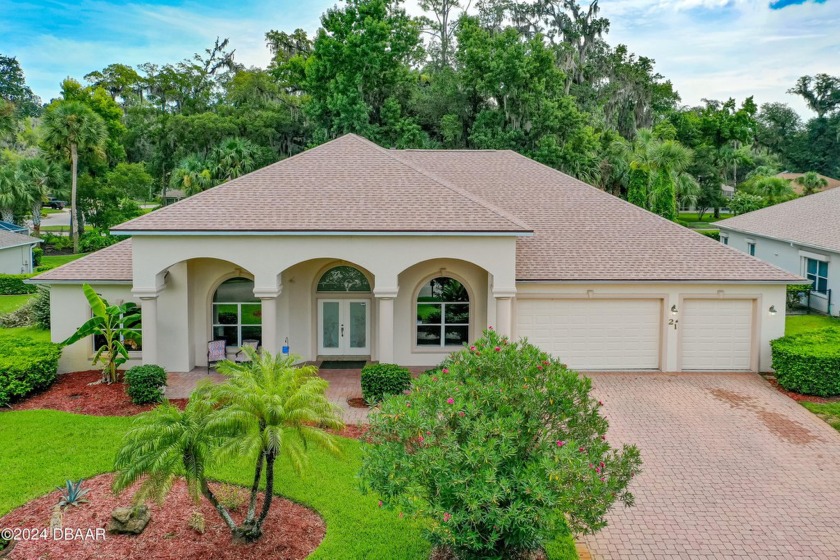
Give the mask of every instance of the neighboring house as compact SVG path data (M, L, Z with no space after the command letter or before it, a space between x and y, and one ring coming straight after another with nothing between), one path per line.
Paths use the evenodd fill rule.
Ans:
M804 175L804 173L796 173L784 172L776 175L776 176L790 181L794 191L797 195L801 195L803 192L803 186L795 181ZM840 180L822 175L818 175L827 181L827 185L818 192L822 192L840 187Z
M90 315L79 284L89 282L110 301L136 300L142 307L142 349L131 362L157 363L174 372L206 365L208 340L225 339L231 352L251 339L275 353L288 341L292 352L306 359L368 359L414 366L434 366L490 325L506 336L525 337L575 368L597 370L769 370L770 340L783 335L786 285L802 279L730 248L509 150L387 150L354 135L347 135L111 229L131 239L40 275L33 282L52 286L52 340L63 340ZM64 349L60 371L88 369L93 343L85 340Z
M723 198L725 202L725 206L720 209L726 213L730 212L728 206L729 202L734 196L735 188L729 185L721 184L721 193ZM685 205L679 209L682 212L696 212L697 210L695 204Z
M840 312L837 299L840 294L840 189L832 189L772 206L725 220L717 223L721 233L721 241L731 247L757 257L790 272L807 278L812 284L811 306L820 311L836 315Z
M185 198L185 194L183 190L179 189L166 189L165 194L161 193L161 201L163 205L167 205L172 204L181 200Z
M33 265L32 250L41 240L31 236L0 229L0 274L25 274L33 272Z

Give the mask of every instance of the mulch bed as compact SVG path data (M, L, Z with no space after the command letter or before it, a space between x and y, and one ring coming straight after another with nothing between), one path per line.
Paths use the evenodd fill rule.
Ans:
M343 437L353 439L361 439L367 432L370 426L366 424L360 425L352 424L348 424L341 430L326 430L331 433Z
M136 536L105 534L104 538L85 540L35 540L19 541L9 558L13 560L26 560L38 558L77 560L85 559L110 560L251 560L259 558L294 560L306 558L321 542L325 534L325 524L317 513L299 504L276 497L263 527L264 533L260 540L252 544L234 543L229 530L205 498L197 506L189 497L184 483L178 481L161 507L150 502L151 520L142 534ZM88 530L107 527L113 508L131 505L131 490L116 498L110 491L113 474L105 474L85 481L83 486L90 489L89 502L76 507L64 508L63 528ZM52 512L59 499L60 492L56 491L18 508L0 519L0 528L48 528ZM200 511L205 521L205 533L201 535L188 525L192 514ZM247 499L233 516L237 523L241 521L247 508ZM210 483L214 491L223 485ZM245 497L248 492L241 488Z
M366 409L370 408L366 402L363 397L354 397L350 398L347 398L346 401L349 406L353 408L362 408Z
M824 397L800 394L795 392L789 391L780 386L776 379L772 377L764 377L775 389L798 402L808 402L822 404L840 402L840 397Z
M82 414L102 416L130 416L152 409L156 405L136 405L131 402L125 391L125 383L89 385L101 379L101 371L90 370L59 375L56 382L46 390L13 404L11 408L17 410L50 409ZM174 399L170 401L181 409L186 405L186 399Z

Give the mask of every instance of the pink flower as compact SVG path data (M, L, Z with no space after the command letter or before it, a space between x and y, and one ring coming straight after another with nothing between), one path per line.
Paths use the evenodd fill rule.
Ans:
M492 330L490 331L494 330L493 326L491 325L492 326L488 326L488 330Z
M550 361L546 360L544 360L543 363L545 365L549 365L550 363Z
M460 417L464 417L465 416L465 412L463 411L459 411L459 415Z
M474 352L476 351L476 347L475 346L471 346L470 349L470 350Z
M603 482L604 482L606 481L605 477L601 476L603 477L600 477L600 481Z
M567 444L565 443L567 442L560 440L559 439L556 443L556 444L558 447L562 447Z
M594 466L591 462L589 465L590 470L591 469L595 468L594 467Z
M410 407L411 405L410 401L407 401L406 404L407 407Z
M502 349L498 346L497 345L494 349L496 352L500 352L501 350Z
M583 447L579 447L579 452L585 452L585 448Z
M448 398L446 402L451 405L454 404L454 399L450 397L451 398Z
M380 500L378 503L378 505L380 508L383 507L383 502Z
M449 373L449 369L447 368L443 368L442 371L443 374L445 374Z
M433 383L434 382L438 381L438 379L436 376L432 378Z
M602 460L600 463L600 467L603 468L605 467L605 464Z
M537 369L541 371L543 370L543 367L541 366L537 366Z
M595 469L596 473L600 474L602 469L600 467L596 467Z
M451 518L452 517L450 513L446 512L448 513L444 513L443 517L443 521L446 522L448 522Z
M418 436L418 440L421 444L424 440L423 436Z

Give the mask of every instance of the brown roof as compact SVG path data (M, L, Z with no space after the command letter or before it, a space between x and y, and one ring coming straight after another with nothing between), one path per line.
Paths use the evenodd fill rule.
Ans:
M43 273L32 279L37 283L42 283L46 284L68 282L132 282L132 242L130 238L116 244L105 248L84 257Z
M796 173L785 172L775 175L778 177L786 179L790 181L794 191L798 194L801 195L803 191L803 187L794 180L804 175L804 173ZM818 175L827 181L827 185L820 190L820 192L840 187L840 180L819 174Z
M152 231L347 232L483 232L530 233L530 228L502 210L491 206L459 188L399 159L394 152L354 135L345 136L112 228L113 232Z
M840 189L831 189L758 210L718 222L719 227L796 243L840 253Z
M10 248L30 244L36 244L41 242L41 239L29 236L4 230L0 230L0 249Z

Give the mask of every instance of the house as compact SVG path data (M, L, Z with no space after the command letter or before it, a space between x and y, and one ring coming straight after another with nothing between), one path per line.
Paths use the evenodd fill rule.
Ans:
M805 277L812 285L811 306L819 311L835 315L840 314L840 308L836 300L840 292L840 207L840 189L829 189L809 196L803 197L724 220L715 224L720 228L721 242L795 274Z
M799 173L783 172L776 175L776 177L782 178L789 181L794 191L798 195L803 195L803 186L795 180L805 175L804 173ZM819 190L820 192L840 187L840 180L819 174L818 175L827 182L826 186Z
M161 193L161 204L166 205L172 204L181 200L185 198L185 194L183 190L179 189L167 189Z
M514 152L505 150L387 150L355 135L347 135L112 228L113 233L131 238L37 277L33 282L52 286L52 339L63 340L90 314L79 284L88 282L110 301L136 300L142 308L142 346L131 362L157 363L174 372L206 365L208 340L225 339L230 352L253 339L273 353L286 345L305 359L368 359L414 366L432 366L491 326L508 337L525 337L575 368L595 370L764 370L770 368L770 340L783 335L786 284L801 281L798 276L734 250ZM84 340L64 349L60 370L88 369L93 343Z
M40 239L19 233L0 227L0 274L27 274L33 272L33 259L32 250L38 243L42 243Z

